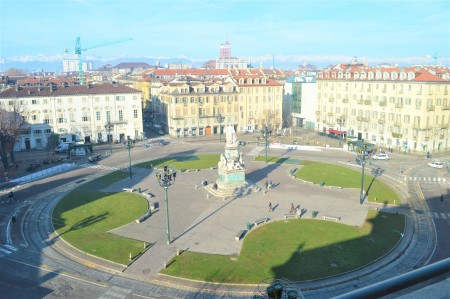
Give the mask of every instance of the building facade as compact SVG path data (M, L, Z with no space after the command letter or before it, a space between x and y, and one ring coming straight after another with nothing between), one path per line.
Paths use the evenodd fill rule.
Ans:
M15 150L27 150L46 147L49 134L60 134L60 141L68 141L83 140L87 142L107 142L112 140L137 139L143 139L141 92L126 86L106 83L95 85L85 85L41 86L25 87L15 86L0 92L0 103L4 110L13 105L19 105L26 123L23 127L23 132L16 142Z
M239 88L239 124L237 132L258 132L266 127L277 132L282 128L283 122L282 114L283 92L283 83L274 80L268 79L262 71L257 69L247 69L241 70L235 69L230 71Z
M222 78L210 78L204 79L179 76L167 82L159 81L162 87L159 93L160 101L155 106L161 117L161 124L170 135L178 137L198 136L207 135L217 135L222 133L225 126L232 125L237 129L238 119L238 94L237 87L234 81L231 77Z
M449 149L450 99L449 95L450 87L450 82L437 75L434 70L417 67L403 68L371 68L363 66L349 66L351 67L326 70L318 74L318 87L316 116L317 120L317 130L325 132L345 131L348 136L357 136L381 147L391 148L398 151L431 152Z
M303 128L313 130L316 128L316 115L315 113L317 105L317 85L316 78L312 76L292 76L286 80L284 88L284 98L283 113L284 125L288 128Z

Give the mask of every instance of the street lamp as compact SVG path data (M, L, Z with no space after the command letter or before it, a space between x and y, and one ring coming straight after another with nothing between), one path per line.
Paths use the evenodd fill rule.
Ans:
M364 198L364 173L365 161L365 157L367 146L368 145L364 144L364 140L363 139L362 154L362 173L361 182L360 199L360 204L363 204Z
M339 136L340 134L339 141L339 146L341 149L343 136L342 131L342 123L344 119L343 118L339 118L338 120L339 126Z
M127 150L128 148L129 160L129 173L130 179L132 179L131 162L131 156L130 151L131 153L131 148L135 147L134 146L134 145L131 139L128 139L126 146Z
M219 139L221 143L222 141L221 142L222 132L222 128L221 123L223 122L224 118L220 113L219 113L216 118L217 118L217 120L219 123L219 137L220 135Z
M108 134L107 138L110 144L110 153L112 156L112 138L111 133L110 135L111 129L115 126L109 121L108 121L105 126L106 131L107 129Z
M164 188L165 192L166 202L166 225L167 245L171 244L170 243L170 238L169 217L169 213L168 192L168 187L175 183L176 175L176 170L169 168L166 164L165 166L164 164L163 169L155 169L155 172L156 178L160 186Z
M261 131L262 135L265 139L265 163L269 162L267 160L267 152L268 142L268 138L272 133L272 131L267 129L269 128L267 126L264 128L266 129Z

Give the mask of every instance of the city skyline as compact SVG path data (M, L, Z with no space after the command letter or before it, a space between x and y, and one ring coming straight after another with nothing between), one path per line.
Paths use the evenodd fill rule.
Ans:
M174 58L185 59L198 64L219 57L219 45L229 39L233 56L249 59L256 68L262 63L265 67L289 62L295 65L307 63L325 65L336 63L349 63L355 56L362 62L371 64L388 63L404 65L421 64L450 64L450 2L438 0L428 1L407 1L403 0L385 1L288 1L248 1L242 2L235 0L221 1L179 0L170 2L133 0L129 1L78 0L62 1L25 1L1 0L1 26L0 69L12 63L37 62L62 62L65 48L73 53L77 36L81 39L82 47L129 37L131 41L91 49L83 53L84 59L101 61L105 63L119 59L136 58L160 60Z

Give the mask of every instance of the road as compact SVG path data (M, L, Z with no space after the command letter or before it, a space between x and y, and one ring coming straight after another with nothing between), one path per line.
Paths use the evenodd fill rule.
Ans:
M100 161L97 165L83 163L77 169L25 185L14 193L17 199L14 203L0 204L0 211L0 288L7 298L41 298L45 297L86 298L158 298L167 296L169 288L145 281L124 277L121 273L92 268L92 266L69 255L53 244L53 230L50 220L52 203L67 192L90 177L101 176L115 169L128 167L128 152L125 148L115 147L113 156ZM436 228L437 245L428 260L432 262L440 260L449 256L450 212L449 176L446 170L438 170L425 167L427 161L421 157L394 155L390 161L376 161L373 166L383 168L383 174L397 184L411 184L421 177L419 186L430 213L423 209L427 217L432 217ZM147 141L152 146L147 148L140 144L131 150L132 163L154 159L173 154L185 154L217 153L223 151L223 145L216 142L195 141L190 143L184 143L174 138L168 146L161 146L155 141ZM269 149L269 155L292 156L302 159L348 164L348 160L354 161L354 155L336 150L327 150L322 152L308 151L296 151L280 149ZM170 289L170 298L207 298L188 290L180 290ZM23 216L21 223L10 223L13 215ZM256 145L249 145L241 148L245 154L255 149ZM24 231L24 238L13 232L20 229ZM443 203L440 200L440 194L445 194ZM351 163L352 167L360 169L358 165ZM9 225L11 236L6 233ZM222 298L231 298L223 294ZM101 151L110 149L106 146ZM215 297L220 298L220 293Z

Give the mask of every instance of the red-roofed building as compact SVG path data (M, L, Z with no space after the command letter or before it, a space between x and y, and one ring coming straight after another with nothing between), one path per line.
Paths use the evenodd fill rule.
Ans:
M356 136L382 147L389 148L399 151L432 152L450 149L450 136L449 132L450 120L450 91L449 70L445 68L422 67L418 66L410 67L370 67L352 64L328 69L319 73L318 78L317 111L316 109L317 130L327 132L345 131L348 136Z
M109 84L70 85L63 83L59 85L51 84L47 86L17 86L10 87L0 92L0 102L3 107L9 107L15 103L26 108L27 113L26 118L27 125L23 127L24 133L17 140L14 149L20 151L47 147L47 137L53 133L60 134L60 141L67 141L84 140L88 142L96 142L114 140L123 140L127 138L136 139L143 139L142 118L142 109L140 97L140 91L123 85Z

